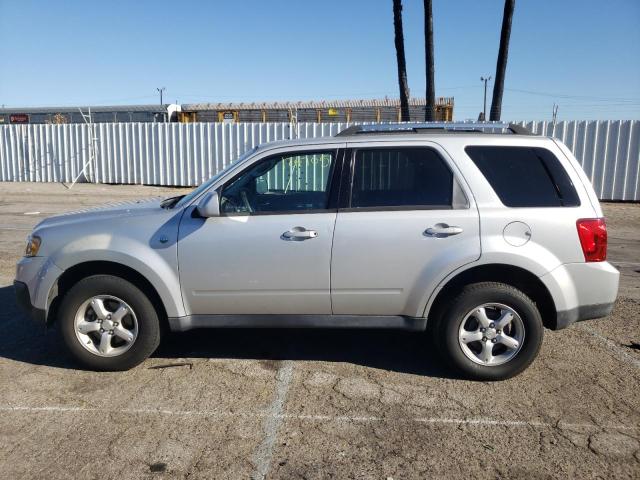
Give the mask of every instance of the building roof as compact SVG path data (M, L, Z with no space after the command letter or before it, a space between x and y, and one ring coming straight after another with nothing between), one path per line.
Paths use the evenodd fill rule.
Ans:
M80 110L86 114L90 111L93 113L118 112L145 112L164 113L168 110L166 105L152 104L154 105L128 105L106 106L76 106L54 107L22 107L0 108L0 114L46 114L69 113L80 113Z
M340 100L306 101L258 102L223 103L206 103L182 104L182 111L231 110L247 110L304 109L350 108L367 107L400 107L399 98L385 98L379 99L352 99ZM68 113L79 113L80 109L85 115L90 109L92 113L119 112L142 112L163 113L167 112L167 105L150 104L146 105L85 106L37 107L20 107L0 108L0 114L45 114ZM437 97L435 106L453 106L454 101L453 97ZM425 98L409 98L409 106L426 106Z
M312 101L255 102L227 103L208 103L182 104L182 111L224 110L254 110L287 109L293 108L304 109L349 108L368 107L400 107L400 102L398 98L385 98L379 99L359 99ZM454 101L453 97L438 97L436 100L436 106L453 106ZM409 98L409 106L426 106L426 98Z

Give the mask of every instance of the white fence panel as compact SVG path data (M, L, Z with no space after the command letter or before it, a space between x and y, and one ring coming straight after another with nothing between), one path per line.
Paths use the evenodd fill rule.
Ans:
M174 123L101 123L92 125L80 124L50 125L37 124L0 126L0 181L71 182L83 171L80 181L181 186L195 186L226 167L248 149L262 143L293 138L310 138L334 135L350 125L345 123L299 123L295 129L290 123L243 123L239 124L209 123L180 124ZM640 201L640 121L566 121L555 123L544 121L519 122L534 133L559 138L570 148L591 180L599 197L605 200L629 200Z
M599 198L605 200L640 200L640 121L635 120L617 121L562 121L555 125L551 122L519 122L534 133L557 138L565 143L574 154L590 179Z

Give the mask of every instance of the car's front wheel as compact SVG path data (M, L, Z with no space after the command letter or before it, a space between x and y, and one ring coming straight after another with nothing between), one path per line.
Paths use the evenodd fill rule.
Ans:
M157 312L145 294L133 284L119 277L108 275L95 275L80 280L65 295L59 308L58 319L64 340L74 357L87 367L94 370L111 371L126 370L138 365L156 349L160 340L160 327Z
M446 360L468 377L479 380L499 380L512 377L520 373L530 365L538 354L543 336L543 325L540 313L531 299L518 289L502 283L484 282L466 286L448 305L440 316L436 331L439 346Z

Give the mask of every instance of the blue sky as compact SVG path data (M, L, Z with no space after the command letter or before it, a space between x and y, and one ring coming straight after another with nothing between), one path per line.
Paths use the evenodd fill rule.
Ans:
M7 106L82 105L157 103L156 87L166 86L165 101L184 103L227 101L313 100L347 98L398 97L391 0L325 0L317 2L299 0L227 1L62 1L0 0L0 103ZM512 33L502 119L550 119L553 102L559 103L559 119L640 119L640 0L560 0L517 0ZM494 75L503 5L502 0L434 0L436 96L455 96L455 119L476 118L483 105L481 75ZM412 96L424 96L423 1L404 0L404 20L409 82Z

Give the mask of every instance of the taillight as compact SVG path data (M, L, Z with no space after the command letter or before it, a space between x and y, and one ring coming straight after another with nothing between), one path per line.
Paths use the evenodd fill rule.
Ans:
M579 219L576 224L581 245L585 258L586 262L598 262L606 260L607 246L607 231L604 217L594 219Z

